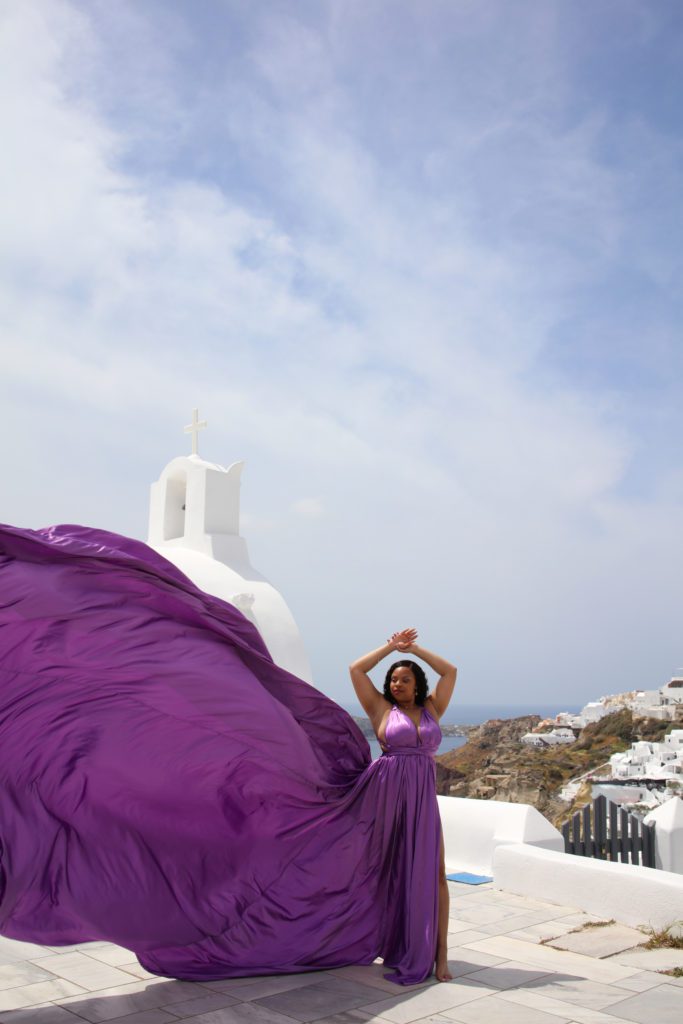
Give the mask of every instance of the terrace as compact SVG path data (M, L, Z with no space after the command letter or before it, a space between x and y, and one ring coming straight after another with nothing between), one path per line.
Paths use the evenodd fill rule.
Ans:
M313 973L197 983L164 979L147 974L130 951L102 942L66 947L41 947L0 937L0 1024L175 1024L184 1020L197 1024L376 1024L454 1024L487 1024L501 1020L508 1024L624 1024L630 1022L680 1023L683 1004L683 980L658 972L683 965L683 950L642 950L646 935L620 924L585 928L599 919L572 906L563 906L497 889L492 883L474 886L449 882L451 897L449 955L454 981L443 985L432 981L403 990L384 979L381 963Z

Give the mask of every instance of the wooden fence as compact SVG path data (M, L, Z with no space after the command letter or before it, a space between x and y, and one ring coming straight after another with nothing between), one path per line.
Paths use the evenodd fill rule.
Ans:
M601 795L573 815L562 827L566 853L640 865L655 868L655 824L646 825L634 815Z

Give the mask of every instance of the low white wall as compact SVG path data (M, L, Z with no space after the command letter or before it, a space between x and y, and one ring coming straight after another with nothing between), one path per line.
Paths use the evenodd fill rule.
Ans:
M533 807L529 805L496 801L437 796L444 835L446 868L447 873L462 871L491 875L494 851L502 845L522 843L551 850L565 850L561 834Z
M674 796L651 812L643 819L646 824L655 824L655 867L683 875L683 801L679 796Z
M497 888L564 906L575 907L585 912L633 926L644 926L661 929L683 920L683 877L666 871L615 862L609 862L542 849L525 844L498 846L493 855L493 879Z

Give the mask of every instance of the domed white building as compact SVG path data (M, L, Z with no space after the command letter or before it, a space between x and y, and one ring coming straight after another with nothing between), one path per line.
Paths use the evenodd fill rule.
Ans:
M310 665L298 627L283 597L251 564L245 539L240 534L240 480L244 462L236 462L227 468L206 461L194 453L186 457L178 457L169 462L151 488L148 544L174 564L201 589L233 604L256 625L275 663L307 681L311 681ZM196 437L193 444L196 453Z

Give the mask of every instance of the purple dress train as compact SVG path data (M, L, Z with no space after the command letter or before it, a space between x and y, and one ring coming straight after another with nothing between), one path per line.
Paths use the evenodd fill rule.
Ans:
M132 950L146 969L161 976L197 980L322 969L369 962L382 955L400 985L424 980L433 969L436 941L440 825L435 793L433 753L441 737L437 722L425 711L419 730L396 708L390 714L383 757L371 763L368 745L350 716L317 690L274 665L255 627L232 606L203 592L145 544L103 531L65 525L37 532L0 526L0 934L49 946L104 939Z

